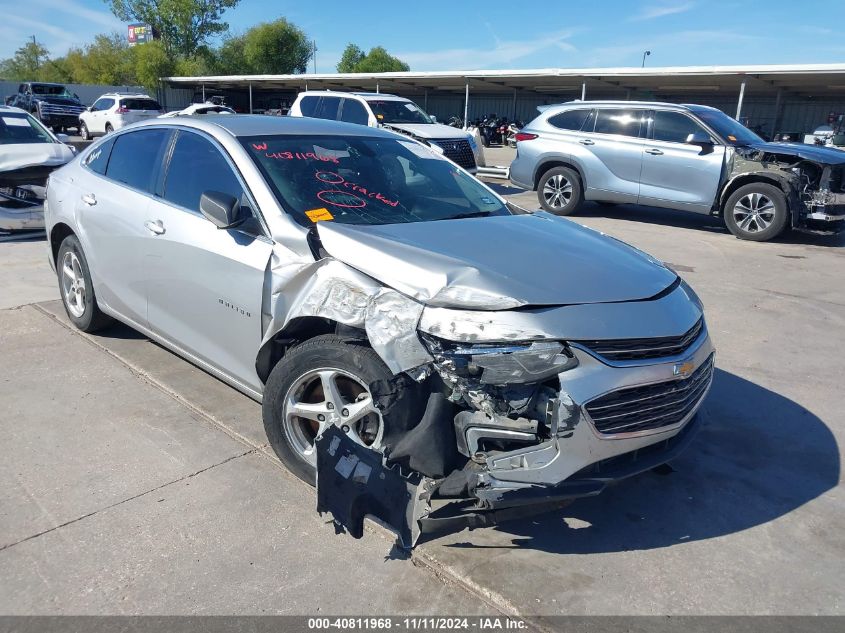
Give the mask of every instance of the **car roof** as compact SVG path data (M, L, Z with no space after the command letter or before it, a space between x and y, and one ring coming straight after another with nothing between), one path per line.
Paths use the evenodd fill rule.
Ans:
M143 93L121 93L112 92L108 93L104 93L97 98L110 97L114 97L137 98L142 98L153 99L149 94Z
M160 125L198 128L213 134L227 133L231 136L238 137L285 134L296 135L315 135L364 136L372 137L395 138L396 133L351 123L308 117L300 117L256 115L225 115L206 115L202 117L187 117L157 118L134 124L132 128Z
M311 90L309 91L303 91L299 93L298 97L307 96L332 96L345 97L354 96L362 98L377 98L399 100L404 101L408 101L408 99L393 94L385 93L363 92L349 92L325 90Z
M666 102L652 101L612 100L595 100L591 101L587 100L574 100L567 102L552 104L544 107L544 112L548 109L560 107L578 107L585 106L594 107L609 106L632 107L655 107L664 108L689 109L691 104L679 104Z
M11 114L28 114L25 110L15 107L6 105L2 104L4 105L0 105L0 112Z

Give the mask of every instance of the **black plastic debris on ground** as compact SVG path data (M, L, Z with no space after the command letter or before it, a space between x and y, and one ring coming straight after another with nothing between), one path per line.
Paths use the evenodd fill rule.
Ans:
M363 520L365 516L373 516L394 529L402 546L411 549L420 533L416 513L428 504L422 497L423 477L416 472L405 478L397 470L383 467L381 455L353 441L337 427L331 426L315 441L315 451L317 458L317 510L319 514L330 513L336 525L343 526L355 539L363 536Z

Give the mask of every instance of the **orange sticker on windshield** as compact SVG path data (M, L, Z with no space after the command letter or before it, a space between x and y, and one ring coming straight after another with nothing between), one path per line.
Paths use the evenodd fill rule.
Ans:
M314 209L305 211L305 214L312 222L327 221L333 220L333 216L328 210L327 208L318 208Z

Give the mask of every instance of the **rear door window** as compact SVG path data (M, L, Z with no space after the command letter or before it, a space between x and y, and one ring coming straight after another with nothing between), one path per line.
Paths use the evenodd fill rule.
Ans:
M314 115L315 117L323 119L334 120L338 119L338 112L341 99L338 97L322 97Z
M122 134L115 139L106 172L108 178L145 192L152 193L156 182L165 148L171 131L163 129L146 129Z
M341 120L347 122L364 125L369 124L369 116L367 111L361 103L353 99L344 99L341 114Z
M642 124L645 119L645 111L640 110L617 108L619 109L598 109L594 132L598 133L627 136L636 138L640 136L640 132Z
M549 124L559 129L577 131L584 129L586 123L591 117L592 109L577 109L562 112L553 116L548 119Z
M685 143L687 138L690 134L699 133L709 135L703 128L692 119L684 114L679 112L665 111L657 111L654 113L653 132L652 136L654 140L679 143Z
M112 148L114 144L115 138L113 137L102 143L85 158L83 164L90 169L95 172L102 175L106 174L107 167Z
M201 194L206 191L214 191L224 193L240 199L244 192L232 168L219 149L210 141L197 134L182 131L177 138L169 165L164 188L164 197L167 201L199 214Z
M319 101L319 97L313 96L308 96L302 98L299 105L302 116L311 117L315 116L315 112Z

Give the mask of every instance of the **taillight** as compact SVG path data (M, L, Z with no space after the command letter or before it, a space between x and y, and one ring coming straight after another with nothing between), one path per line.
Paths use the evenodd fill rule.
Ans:
M516 143L517 142L532 140L538 138L538 134L527 133L521 132L517 132L515 136Z
M125 106L121 106L115 111L119 114L127 114L131 111Z

